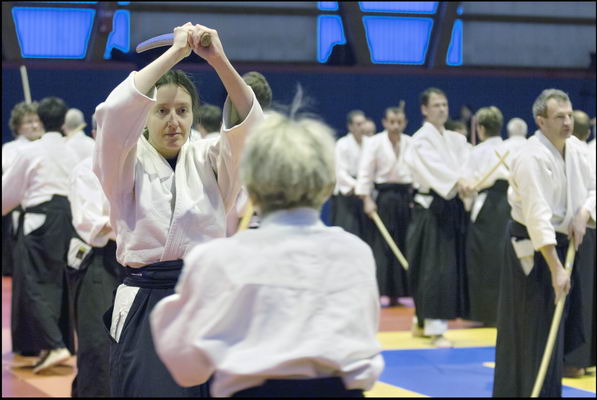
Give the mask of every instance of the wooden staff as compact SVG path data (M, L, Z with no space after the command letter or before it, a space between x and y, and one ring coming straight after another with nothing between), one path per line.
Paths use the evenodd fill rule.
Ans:
M471 143L474 147L476 144L476 119L474 115L473 115L470 120L470 129L471 139Z
M387 230L385 226L378 215L377 211L373 211L370 216L373 220L392 251L404 269L408 271L408 263L407 261L397 246Z
M254 209L251 201L249 198L245 212L239 224L239 226L237 232L239 232L247 229L249 225L252 215L253 217Z
M558 302L555 309L546 345L540 367L532 392L531 397L534 398L538 397L544 382L545 376L548 368L556 338L558 333L561 319L565 302L567 296L565 294ZM573 266L575 257L574 239L570 239L567 251L565 263L566 272L571 276Z
M504 154L503 156L496 150L494 150L494 151L496 155L499 159L503 159L504 160L503 164L505 168L509 171L510 171L510 167L509 166L505 161L506 155L509 153Z
M494 173L501 164L506 164L504 159L506 158L509 153L509 149L503 156L499 156L499 153L498 156L499 160L494 167L489 170L474 186L472 190L477 191L482 184Z
M31 94L30 89L27 71L25 64L20 66L20 71L23 89L25 102L30 105L32 102Z

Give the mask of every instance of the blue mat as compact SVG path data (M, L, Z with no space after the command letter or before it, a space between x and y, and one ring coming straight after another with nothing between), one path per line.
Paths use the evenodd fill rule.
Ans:
M432 397L491 397L493 382L493 368L485 367L482 363L495 361L495 347L481 347L442 349L398 350L390 350L382 352L386 365L379 381ZM564 386L563 391L563 397L595 397L595 393Z

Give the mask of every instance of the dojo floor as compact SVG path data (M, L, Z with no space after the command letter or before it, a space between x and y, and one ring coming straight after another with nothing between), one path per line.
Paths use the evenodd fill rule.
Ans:
M404 306L382 309L379 338L384 350L383 354L386 366L378 382L366 395L370 397L490 397L493 378L494 349L496 333L494 328L479 328L476 323L459 320L449 322L450 331L445 335L456 344L454 349L435 349L428 345L425 339L412 338L410 334L410 323L413 313L412 302L408 299L403 299ZM13 357L11 351L10 328L10 309L11 279L3 276L2 281L2 397L69 397L71 384L75 370L75 358L71 358L66 364L51 368L38 375L33 375L31 367L14 367L29 360ZM596 385L594 366L591 375L578 379L564 379L563 397L595 397Z

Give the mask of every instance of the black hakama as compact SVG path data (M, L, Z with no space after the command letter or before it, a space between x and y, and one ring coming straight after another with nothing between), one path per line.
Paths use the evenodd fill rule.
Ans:
M141 268L125 268L126 274L124 281L125 285L140 287L124 323L118 343L110 335L109 339L112 343L110 353L110 372L112 397L209 397L209 381L204 384L185 388L178 385L156 353L150 326L150 314L154 307L161 299L174 293L174 289L183 266L183 260L175 260L155 263ZM103 316L104 323L109 332L113 309L113 305Z
M492 186L480 193L487 192L487 197L475 221L469 223L466 246L466 260L468 289L470 306L470 312L466 319L478 321L491 325L495 325L497 318L497 307L499 291L499 275L503 264L504 248L508 223L510 216L510 208L507 198L508 181L499 180Z
M410 289L415 305L415 310L419 325L423 324L424 319L436 319L447 320L465 317L467 310L467 299L465 260L466 215L462 202L457 197L448 201L433 192L433 201L428 209L416 204L414 209L413 218L408 228L406 254L409 265L408 274Z
M357 236L370 245L372 244L373 231L374 227L373 222L364 212L363 203L362 199L355 195L350 195L346 196L341 194L337 194L335 200L335 206L333 225L342 227L344 230Z
M105 333L102 316L113 304L115 290L122 281L124 276L124 269L116 260L116 243L110 240L104 248L93 248L90 260L80 271L80 284L75 297L78 341L77 362L77 374L72 384L72 397L107 397L111 396L109 370L110 336Z
M304 398L346 398L363 397L363 391L359 389L354 389L350 390L346 388L341 378L337 377L332 377L328 378L302 379L268 379L262 385L242 390L231 395L231 397L270 398L283 398L287 397Z
M584 368L595 366L596 362L595 338L596 334L594 326L595 322L595 304L594 300L595 284L595 247L596 233L595 229L587 228L583 241L576 255L576 263L575 267L579 269L574 284L579 285L582 293L583 327L586 342L570 353L565 354L564 363L565 366Z
M554 300L555 296L551 281L551 274L548 266L540 252L534 253L534 266L527 277L524 272L509 238L528 239L526 227L514 221L510 221L509 230L506 234L504 264L501 274L497 326L497 335L493 393L493 397L529 397L539 370L555 309ZM571 289L567 298L550 364L547 370L540 397L561 397L564 352L577 348L585 340L582 336L582 314L579 287L573 284L578 270L574 267ZM556 232L558 255L563 264L568 245L567 236Z
M398 247L402 252L406 251L406 237L411 215L412 193L412 186L408 184L386 183L388 184L376 184L375 188L379 193L376 200L379 216L386 228ZM377 269L377 278L380 295L392 298L410 296L408 288L408 278L406 272L377 228L374 229L372 240L372 248L375 258Z
M68 295L66 279L67 257L70 241L74 233L72 226L70 204L66 197L55 195L51 200L25 210L20 219L18 237L14 255L15 259L15 267L13 273L11 324L13 351L23 353L38 353L42 350L49 350L65 347L74 354L73 325L69 314ZM38 213L46 215L42 226L24 236L23 222L25 213Z
M13 251L15 244L13 232L12 212L2 217L2 276L11 276L13 268Z

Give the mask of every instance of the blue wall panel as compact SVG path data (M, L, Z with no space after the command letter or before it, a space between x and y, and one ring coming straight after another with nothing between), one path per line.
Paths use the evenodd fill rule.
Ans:
M14 7L12 13L23 58L62 58L81 59L85 57L95 14L95 9L44 8Z

